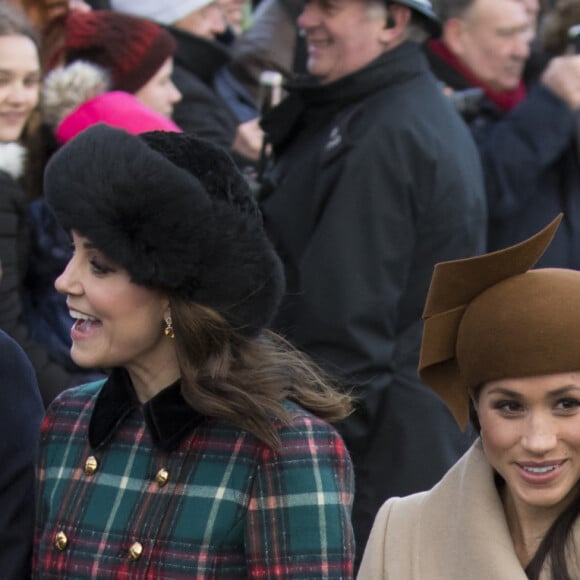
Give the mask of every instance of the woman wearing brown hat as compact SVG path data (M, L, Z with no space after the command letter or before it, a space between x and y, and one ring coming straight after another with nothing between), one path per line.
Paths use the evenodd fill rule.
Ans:
M350 398L332 389L312 364L265 330L278 305L284 288L281 264L264 232L254 198L227 153L208 143L180 133L147 132L139 137L98 124L79 134L56 153L46 169L45 194L62 226L73 235L74 255L57 283L75 320L72 330L72 358L81 366L111 367L109 379L66 391L53 402L43 423L38 470L38 495L33 575L38 578L149 578L178 580L182 578L351 578L354 545L349 515L353 496L352 465L342 440L325 420L339 420L350 411Z
M471 403L474 423L481 434L471 449L431 491L387 501L377 516L360 570L359 579L452 580L572 580L580 578L580 325L579 314L580 272L563 269L530 269L547 248L559 224L560 216L540 233L516 246L479 257L436 265L424 313L425 323L419 372L423 380L443 398L459 424L465 427Z

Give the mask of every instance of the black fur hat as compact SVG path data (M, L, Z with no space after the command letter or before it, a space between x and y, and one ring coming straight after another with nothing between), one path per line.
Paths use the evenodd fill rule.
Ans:
M179 133L153 132L135 136L102 124L91 127L61 148L49 162L45 175L45 195L60 223L67 230L74 230L91 241L105 256L127 269L135 283L214 308L242 333L252 337L271 321L285 288L282 265L263 229L260 212L247 184L226 152L209 142Z

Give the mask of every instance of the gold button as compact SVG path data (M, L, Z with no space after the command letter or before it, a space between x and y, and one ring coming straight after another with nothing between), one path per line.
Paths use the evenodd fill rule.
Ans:
M92 475L97 471L98 465L97 459L93 456L90 456L86 461L84 470L86 475Z
M167 482L169 478L169 474L167 470L165 468L161 468L156 475L155 480L160 487L163 487Z
M57 550L61 551L65 550L68 544L68 539L64 532L61 531L56 534L54 544Z
M143 547L141 543L137 542L136 542L130 547L129 552L130 558L134 561L138 560L141 556L143 552Z

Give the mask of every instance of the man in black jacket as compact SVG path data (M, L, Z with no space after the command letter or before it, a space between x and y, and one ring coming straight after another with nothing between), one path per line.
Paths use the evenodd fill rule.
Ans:
M434 263L483 252L486 215L482 176L477 151L467 128L440 92L418 44L439 26L427 0L333 0L309 0L298 20L308 48L308 78L289 87L290 95L262 121L273 147L273 162L265 177L261 203L267 228L285 263L288 291L274 326L336 376L359 398L359 409L339 427L354 460L357 485L353 518L360 558L376 511L386 498L430 488L469 445L469 437L459 431L443 403L419 381L416 370L419 354L422 311Z

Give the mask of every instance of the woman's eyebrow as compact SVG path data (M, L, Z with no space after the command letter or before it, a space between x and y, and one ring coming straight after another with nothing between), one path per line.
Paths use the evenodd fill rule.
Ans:
M552 397L557 397L562 395L567 394L571 391L577 391L580 396L580 386L575 384L570 384L548 391L547 396ZM493 387L488 391L488 394L499 394L504 396L513 397L522 397L523 393L512 390L501 386Z

